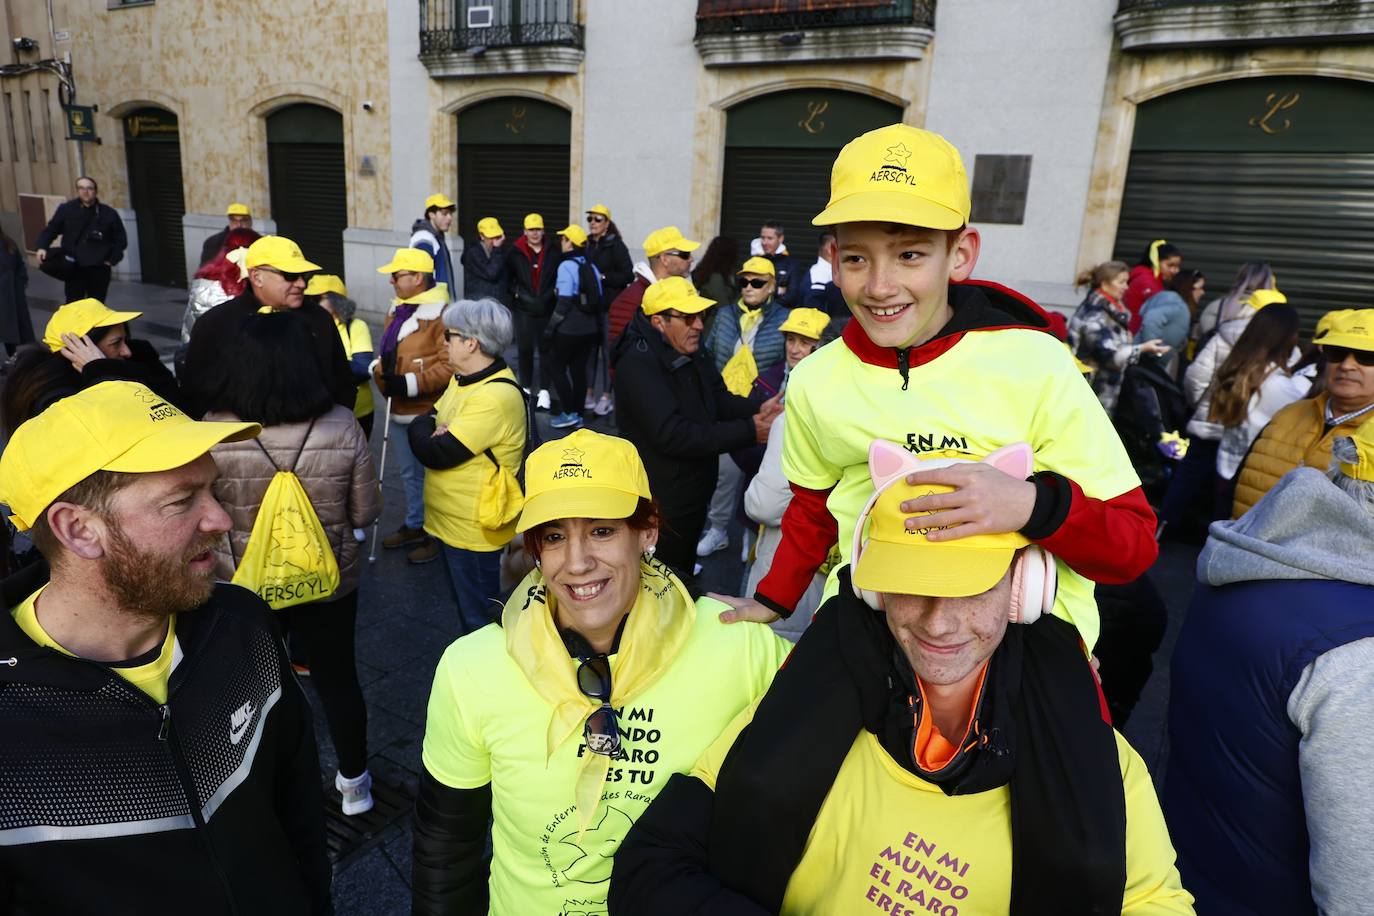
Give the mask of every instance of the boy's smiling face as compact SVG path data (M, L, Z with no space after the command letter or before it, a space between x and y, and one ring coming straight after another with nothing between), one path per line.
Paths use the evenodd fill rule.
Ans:
M856 222L837 225L836 281L851 312L875 345L887 347L916 346L930 339L947 322L951 314L948 302L948 283L968 279L976 262L980 241L976 230L966 227L961 230L936 230L878 222Z

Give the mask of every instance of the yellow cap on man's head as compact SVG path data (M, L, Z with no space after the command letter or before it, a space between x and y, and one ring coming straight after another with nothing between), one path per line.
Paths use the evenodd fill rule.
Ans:
M435 193L427 197L425 201L425 211L427 212L432 209L446 210L455 208L456 204L444 194L440 193Z
M435 269L433 257L427 252L421 249L413 248L400 248L395 251L392 260L376 269L378 273L389 274L404 271L410 271L418 273L433 274Z
M550 521L569 518L616 519L629 517L635 512L640 499L651 499L647 474L638 452L628 440L584 429L580 429L565 437L547 442L532 451L525 463L526 497L516 530L519 534Z
M670 250L677 250L685 252L690 252L695 250L700 246L699 242L686 239L677 226L666 226L650 233L645 239L643 245L647 257L654 257Z
M497 219L493 217L485 217L478 221L477 228L479 235L484 238L496 238L504 235L504 231L501 225Z
M529 213L524 217L523 224L523 228L527 230L532 229L544 229L545 227L542 215L538 213Z
M245 270L261 267L269 267L286 273L303 273L320 270L320 266L305 259L299 246L289 238L278 236L263 236L249 246L246 253L243 266Z
M258 423L195 421L144 385L125 381L102 382L56 402L42 413L20 425L0 457L0 502L9 505L16 528L27 530L55 500L72 487L101 470L129 473L151 473L179 468L207 453L215 444L252 438L262 430Z
M760 256L752 256L746 260L736 275L755 274L772 277L776 277L776 269L774 263L767 258Z
M113 311L95 298L86 298L61 306L49 320L44 332L43 342L54 354L63 348L63 335L70 333L79 337L88 334L92 329L116 326L133 320L144 314L139 311Z
M1374 309L1345 309L1327 313L1318 323L1313 343L1322 346L1332 346L1365 351L1374 351Z
M641 308L646 316L651 316L671 309L684 314L697 314L716 304L715 301L700 296L691 282L684 277L670 276L657 281L646 290L642 299Z
M234 202L227 207L226 216L231 216L250 217L251 213L248 207L244 203Z
M348 297L347 289L341 278L336 275L319 273L312 276L304 291L304 295L320 295L328 293Z
M561 230L559 230L557 234L567 239L576 247L581 247L585 245L587 241L587 233L583 228L575 224L571 224Z
M830 322L830 315L818 309L806 307L795 307L790 310L787 320L779 327L779 332L784 334L791 333L814 340L820 340Z
M866 133L845 144L832 166L831 198L824 211L811 221L820 226L863 221L889 222L940 230L958 229L967 224L971 206L969 181L958 150L939 134L898 123Z

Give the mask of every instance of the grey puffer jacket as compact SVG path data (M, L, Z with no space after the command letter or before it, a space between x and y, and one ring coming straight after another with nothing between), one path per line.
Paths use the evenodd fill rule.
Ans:
M357 587L361 546L354 536L354 529L370 526L381 513L380 491L375 466L365 438L352 412L336 404L329 412L312 421L264 427L259 439L218 445L211 450L221 475L214 485L214 493L231 517L233 527L229 537L215 548L217 576L227 581L232 578L238 559L242 558L265 492L277 469L295 470L325 530L340 569L340 586L334 597L344 596ZM226 412L208 412L206 420L235 421L240 418Z

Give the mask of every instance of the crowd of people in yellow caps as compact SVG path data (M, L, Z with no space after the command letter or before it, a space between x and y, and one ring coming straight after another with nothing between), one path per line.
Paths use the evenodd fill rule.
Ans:
M410 563L444 562L458 635L432 674L413 827L413 913L725 913L1357 912L1372 889L1362 764L1374 750L1363 702L1374 688L1374 575L1352 560L1374 537L1374 308L1330 312L1304 350L1297 317L1267 264L1246 264L1228 294L1200 309L1206 279L1162 238L1132 267L1113 260L1082 275L1089 294L1067 323L1016 291L974 277L983 238L970 223L970 184L958 149L932 131L897 124L854 137L835 159L816 269L788 256L783 226L766 222L749 257L721 238L703 252L674 225L650 232L635 264L605 204L548 238L538 212L511 243L496 217L481 218L456 270L448 248L455 202L432 194L408 244L379 266L395 293L375 338L340 277L323 273L290 238L257 235L242 203L204 250L172 367L134 331L141 312L114 310L92 295L61 306L36 342L13 355L0 401L0 502L36 552L2 582L9 614L0 614L0 904L15 914L132 909L156 886L177 912L331 913L313 713L296 675L310 674L339 763L334 783L345 816L374 806L355 639L360 579L378 548L404 550ZM1148 577L1164 532L1192 515L1216 519L1198 565L1200 585L1172 662L1171 759L1161 804L1146 763L1121 735L1162 637L1162 604ZM743 515L751 564L741 596L697 593L698 561L727 546ZM380 483L389 462L402 475L400 527L381 536ZM614 434L585 428L614 412Z

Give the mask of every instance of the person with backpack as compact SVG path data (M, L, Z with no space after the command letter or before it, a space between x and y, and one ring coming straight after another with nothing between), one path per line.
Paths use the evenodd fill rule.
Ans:
M424 529L440 546L463 633L471 633L491 622L499 611L501 550L515 537L515 524L523 499L518 479L529 434L530 413L522 390L502 356L515 337L509 309L492 300L461 300L447 307L442 315L448 362L455 374L430 411L415 418L406 430L410 450L424 469Z
M366 744L367 714L355 664L355 639L361 548L354 531L371 525L382 511L377 473L367 441L350 409L334 402L323 372L312 352L312 330L304 316L290 310L246 317L237 334L225 342L227 365L256 367L254 372L237 372L215 388L205 419L219 421L251 420L263 426L259 439L218 445L211 451L220 471L213 493L231 517L232 531L215 545L216 573L222 579L244 584L250 558L271 547L269 566L335 564L333 593L286 607L285 588L255 590L279 611L279 620L306 655L339 760L335 781L346 816L360 814L372 808ZM303 488L298 514L279 511L268 517L260 509L283 505L278 492L282 486ZM320 557L308 529L321 527L330 555ZM284 531L283 521L293 517L299 522ZM268 569L269 578L284 571ZM312 584L310 592L326 591Z
M601 313L602 283L599 271L586 257L587 234L578 225L572 224L559 231L563 259L559 262L556 282L557 302L543 333L549 345L554 386L563 411L552 418L549 424L556 429L574 428L582 424L586 396L589 365L601 342L600 317Z

